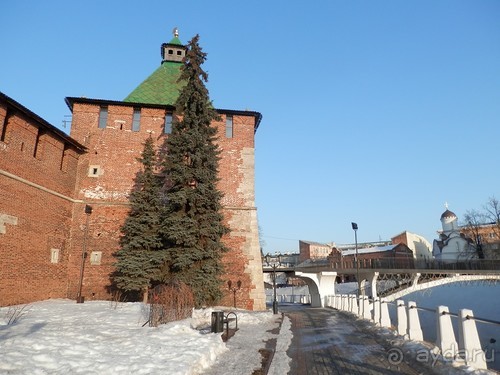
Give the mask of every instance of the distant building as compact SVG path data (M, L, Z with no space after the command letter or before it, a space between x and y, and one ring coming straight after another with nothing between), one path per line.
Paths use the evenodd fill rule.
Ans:
M277 253L269 254L264 255L262 253L262 263L263 267L270 267L271 265L275 265L279 268L291 268L296 266L299 262L299 253Z
M423 237L419 235L406 231L405 231L391 238L392 244L398 244L402 243L408 246L412 250L413 254L415 260L428 260L432 258L432 244Z
M283 253L285 254L280 254L281 259L281 263L283 267L293 267L299 263L299 258L300 254L298 253Z
M310 259L312 260L325 259L327 258L331 251L331 245L316 242L299 240L299 262L303 262Z
M458 223L458 217L451 211L447 209L441 216L442 230L438 232L439 234L439 239L434 239L432 253L436 260L445 261L455 261L472 259L477 258L476 250L471 239L461 232Z
M460 231L468 237L472 239L476 239L476 243L480 243L482 246L482 250L484 254L485 259L500 259L500 223L487 223L485 224L481 224L476 227L464 226L460 226Z
M331 253L328 258L330 264L335 268L356 268L356 253L358 257L360 267L365 268L382 268L386 267L397 268L414 268L414 260L413 251L404 243L381 246L377 246L362 248L354 249L342 250L337 248L333 248Z

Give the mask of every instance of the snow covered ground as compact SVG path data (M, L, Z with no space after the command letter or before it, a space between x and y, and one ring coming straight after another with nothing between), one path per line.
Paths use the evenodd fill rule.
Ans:
M278 336L279 315L273 315L271 311L261 312L238 311L238 332L225 344L219 334L210 333L210 322L212 309L195 310L192 318L154 328L142 325L147 321L148 311L142 303L113 303L105 301L89 301L79 305L72 300L57 299L38 302L28 305L21 312L19 307L0 307L0 374L145 374L183 374L250 375L261 366L261 355L258 350L265 348L267 341L276 339L276 351L268 374L279 375L288 373L290 358L285 354L292 337L289 320L285 317ZM454 286L444 286L445 294L450 301L459 301L463 307L471 308L477 316L499 320L499 287L464 285L458 284ZM431 307L433 303L446 305L437 289L431 292L421 292L422 297L436 297L421 301L422 306ZM7 324L15 312L21 313L16 322ZM467 298L483 302L473 306L467 302ZM449 302L450 310L461 308ZM410 345L401 340L394 345ZM487 306L492 315L480 306ZM485 297L489 293L493 293L493 297ZM407 298L415 301L415 295ZM470 294L464 291L471 287Z
M254 368L260 368L261 356L258 351L272 335L267 331L277 327L276 317L270 312L238 312L239 333L225 344L219 334L210 333L210 322L212 309L195 310L192 318L156 327L142 326L148 319L148 311L142 303L113 303L102 301L90 301L79 305L72 300L57 299L38 302L28 305L14 324L7 325L8 318L14 313L15 308L4 307L0 309L0 374L199 374L203 373L235 345L247 348L242 358L232 357L240 372L231 373L251 374Z

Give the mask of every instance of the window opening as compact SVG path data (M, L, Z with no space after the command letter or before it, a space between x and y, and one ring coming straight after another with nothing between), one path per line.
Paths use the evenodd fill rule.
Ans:
M101 175L102 175L100 166L96 165L92 165L90 166L89 167L88 176L91 177L98 177Z
M4 142L5 140L7 127L9 116L9 111L7 110L5 117L3 120L2 127L0 135L0 141Z
M227 115L226 118L226 138L232 138L233 136L233 116L229 115Z
M90 255L90 264L93 265L99 265L101 264L102 252L100 251L92 251Z
M58 263L59 261L59 249L51 249L51 263Z
M133 116L132 131L136 131L135 132L139 131L140 127L141 109L134 109Z
M64 146L61 159L60 168L61 171L66 172L67 170L67 160L68 156L69 148L67 144L64 144Z
M106 128L107 122L108 112L108 108L106 107L101 107L100 109L99 116L99 120L98 127L102 129L102 128Z
M164 132L166 134L171 134L172 130L172 123L173 117L171 113L167 113L165 117Z
M36 136L35 143L33 152L33 156L38 159L42 158L41 157L41 138L43 134L43 130L42 132L39 128Z

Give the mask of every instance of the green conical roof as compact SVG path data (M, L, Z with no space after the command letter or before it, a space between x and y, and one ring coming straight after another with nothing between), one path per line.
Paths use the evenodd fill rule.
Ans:
M166 61L161 64L159 68L154 72L135 89L123 100L126 102L131 102L153 104L173 105L177 99L180 90L184 84L177 82L180 75L180 69L181 65L177 62L168 62Z
M175 27L173 31L174 36L169 43L163 43L161 47L162 51L162 63L159 68L155 71L125 98L123 102L131 102L149 104L173 105L176 101L180 91L184 84L178 81L182 64L182 59L185 54L186 47L182 43L178 37L178 31Z
M182 46L183 45L179 38L176 36L175 35L173 39L172 37L172 39L169 43L169 44L178 45Z

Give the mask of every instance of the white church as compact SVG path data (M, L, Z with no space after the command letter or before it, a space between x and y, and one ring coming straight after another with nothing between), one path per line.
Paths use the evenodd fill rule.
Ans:
M473 259L478 257L473 243L470 238L467 237L462 234L459 229L457 216L452 211L448 210L448 206L446 204L446 211L441 216L442 230L438 232L439 234L439 239L434 239L432 253L436 260L441 261L453 262Z

